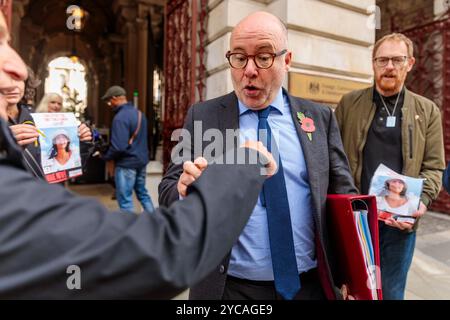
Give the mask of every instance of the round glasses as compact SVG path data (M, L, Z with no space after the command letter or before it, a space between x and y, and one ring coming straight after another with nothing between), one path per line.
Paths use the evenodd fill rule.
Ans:
M270 68L273 64L276 57L281 56L287 53L287 48L277 53L259 53L255 55L249 55L242 53L232 53L229 51L225 54L231 67L237 69L243 69L247 66L249 59L253 59L256 66L261 69L266 69Z
M394 57L378 57L373 59L377 67L386 67L389 63L389 61L392 61L393 66L398 68L404 66L405 63L408 57L406 56L398 56Z

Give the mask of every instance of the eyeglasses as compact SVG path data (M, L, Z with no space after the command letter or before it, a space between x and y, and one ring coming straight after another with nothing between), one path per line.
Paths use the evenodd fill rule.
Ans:
M378 57L373 59L374 62L377 67L386 67L389 63L390 59L391 60L394 67L403 67L408 57L406 56L397 56L395 57L390 57L392 58L386 57Z
M247 65L250 58L254 60L255 66L261 69L266 69L270 68L273 64L276 57L281 56L287 53L287 48L277 53L259 53L255 55L249 55L242 53L231 53L229 50L226 54L226 57L228 60L231 67L237 69L244 69Z

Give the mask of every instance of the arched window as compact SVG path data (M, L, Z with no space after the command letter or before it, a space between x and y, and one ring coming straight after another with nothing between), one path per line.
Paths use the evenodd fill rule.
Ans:
M50 62L48 67L49 75L45 82L45 92L47 93L52 92L60 94L63 98L63 112L74 112L77 119L83 122L84 118L84 113L87 106L87 93L86 68L79 61L66 57L58 57Z

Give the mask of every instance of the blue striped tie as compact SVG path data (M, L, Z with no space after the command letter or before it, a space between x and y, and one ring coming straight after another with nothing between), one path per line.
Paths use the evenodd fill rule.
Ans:
M283 168L280 156L277 173L272 177L266 180L263 186L261 198L262 203L266 208L267 213L270 245L275 286L277 292L286 300L292 300L300 289L300 282L296 260L289 206ZM271 130L268 122L268 118L271 107L258 111L259 122L258 125L258 139L266 146L269 151L273 148L277 148L275 140L272 142ZM271 152L276 156L279 152Z

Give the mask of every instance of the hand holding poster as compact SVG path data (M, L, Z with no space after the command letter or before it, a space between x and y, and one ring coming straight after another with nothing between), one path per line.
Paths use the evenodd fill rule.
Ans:
M46 178L49 183L57 183L78 176L82 174L78 130L76 119L73 113L36 113L32 114L36 127L43 132L43 136L39 137L41 149L41 159L42 165Z
M414 224L415 218L411 215L419 209L420 197L423 185L423 179L410 177L398 174L381 163L375 172L370 185L369 194L371 195L375 195L377 200L378 216L380 220L385 220L392 217L398 221Z

